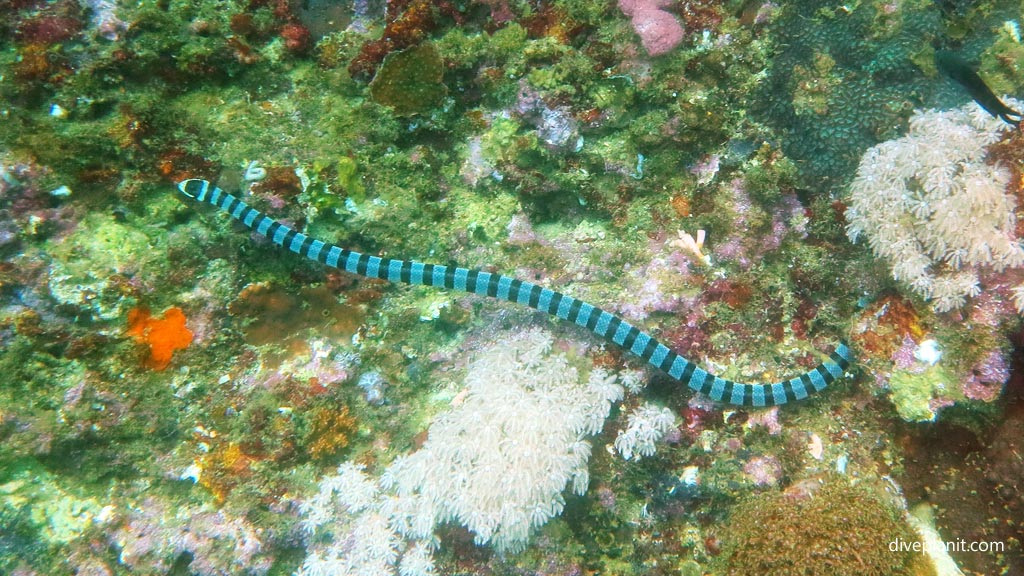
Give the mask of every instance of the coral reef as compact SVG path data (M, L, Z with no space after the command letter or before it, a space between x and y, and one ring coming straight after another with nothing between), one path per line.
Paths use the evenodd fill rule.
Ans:
M273 560L261 552L262 544L260 535L252 525L243 519L232 517L224 512L196 509L169 509L155 498L148 498L139 503L129 514L120 528L110 533L111 544L118 550L118 559L124 566L133 567L149 566L168 572L182 553L190 557L187 570L200 576L215 576L232 573L259 575L267 574Z
M764 120L776 127L783 136L785 154L804 165L804 172L817 184L842 181L854 168L863 149L896 135L902 120L922 96L935 90L915 64L930 47L928 41L941 33L941 19L938 10L918 10L916 2L862 3L852 7L829 6L816 0L801 0L783 4L772 14L772 24L777 30L775 37L782 50L772 61L769 75L759 89L754 108Z
M423 538L430 534L422 528L457 519L475 534L474 540L480 544L492 542L498 550L519 549L525 545L530 529L542 525L560 513L565 503L560 493L569 485L575 493L584 493L590 480L586 467L591 446L583 439L600 431L612 403L622 398L622 390L614 376L594 369L585 385L564 355L549 355L553 342L549 334L535 330L501 343L477 359L467 375L466 393L457 406L432 424L427 441L419 451L395 461L384 475L383 485L399 494L398 518L409 514L408 526L402 531ZM536 414L560 414L558 419L539 420L532 417ZM493 499L494 490L505 496L499 500Z
M922 249L933 284L952 273L975 273L980 295L941 300L892 279L892 264L846 236L866 213L849 191L859 161L871 146L914 145L938 177L992 201L956 240L998 235L1010 249L1022 236L1021 204L1024 136L981 117L947 122L923 150L914 108L940 108L949 120L970 96L934 68L935 49L954 50L1000 95L1024 91L1019 3L1008 1L748 2L676 1L224 0L125 2L109 0L0 0L0 399L0 574L309 574L361 569L394 574L696 575L729 573L731 521L756 508L798 509L849 521L832 533L774 531L774 552L808 552L808 538L846 560L835 572L864 565L841 553L860 517L884 525L873 497L840 509L827 503L868 493L861 486L901 488L910 509L930 502L935 535L1005 543L1005 552L950 553L965 574L1020 573L1020 406L1019 268L986 265L984 251L961 255L959 271L941 246ZM846 338L858 358L851 373L812 399L770 410L728 409L678 386L580 327L477 295L364 279L311 262L243 230L221 212L183 204L172 188L184 178L204 178L305 234L371 255L466 266L528 280L613 311L726 379L765 381L812 369L835 339ZM884 217L901 217L915 238L950 238L942 212L892 199L872 208L882 228L861 233L887 240ZM906 151L906 175L889 183L921 199L930 180ZM970 157L938 154L978 133L999 131ZM830 499L806 499L819 477Z
M671 4L667 2L638 0L619 0L618 4L623 13L631 19L632 26L640 37L644 48L650 56L659 56L672 50L683 40L684 30L676 18L664 9Z
M612 404L622 398L623 390L614 376L594 368L585 384L564 354L553 353L551 335L535 329L491 346L475 360L466 377L466 389L459 395L457 405L433 422L421 449L393 461L379 481L384 493L353 464L342 464L338 474L321 480L318 496L304 504L307 530L318 533L324 525L337 536L327 549L316 548L306 559L301 574L316 574L334 565L353 574L369 570L390 574L394 565L405 575L415 563L428 573L433 565L423 543L430 543L436 526L455 520L471 531L477 544L492 543L498 551L523 549L531 531L561 513L565 503L562 493L570 484L575 494L585 493L589 482L587 467L591 447L585 438L600 432ZM664 431L665 414L658 410L654 418L658 430ZM537 420L535 414L560 414L557 419ZM348 514L332 511L339 502Z
M441 16L459 21L461 17L455 6L445 0L435 2L431 0L390 0L386 15L386 24L380 39L367 41L361 48L358 55L349 64L348 71L355 77L373 77L378 67L388 55L395 51L410 48L425 40L427 35L441 24Z

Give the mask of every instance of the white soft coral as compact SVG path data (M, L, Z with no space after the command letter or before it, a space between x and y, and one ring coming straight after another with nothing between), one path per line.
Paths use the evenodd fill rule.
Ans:
M891 262L893 276L930 301L938 312L959 308L980 291L979 276L983 268L997 272L1024 265L1024 248L1014 233L1016 200L1005 191L1011 177L1005 167L987 162L987 147L1001 138L1009 125L982 112L975 103L954 110L917 112L910 120L910 132L904 137L875 146L865 153L851 187L851 206L846 212L848 236L855 241L864 234L875 254ZM1008 98L1009 106L1020 108L1021 103ZM1019 311L1024 309L1024 298L1016 302Z

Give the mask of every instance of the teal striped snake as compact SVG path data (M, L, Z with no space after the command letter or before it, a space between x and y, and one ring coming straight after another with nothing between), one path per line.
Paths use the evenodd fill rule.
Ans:
M842 376L853 360L852 352L843 342L836 346L829 359L798 377L770 384L747 384L734 382L709 373L626 321L593 305L535 284L499 274L464 268L377 257L352 251L312 238L278 222L204 180L188 179L178 183L178 189L188 198L213 205L274 243L311 260L364 277L449 289L495 298L531 307L586 328L590 331L641 358L691 389L717 401L740 406L772 406L803 399L826 388L834 380Z

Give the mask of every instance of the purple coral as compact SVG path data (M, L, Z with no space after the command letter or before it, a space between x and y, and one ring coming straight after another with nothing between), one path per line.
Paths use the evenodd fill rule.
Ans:
M747 421L747 425L751 428L762 427L766 429L770 435L778 435L782 430L782 426L779 420L779 407L775 406L768 409L758 411L751 413Z
M54 198L59 198L67 189L62 186L51 192L41 186L41 179L47 175L48 170L37 165L17 162L7 162L0 160L0 217L4 222L3 230L0 234L5 238L3 244L11 244L16 240L18 235L48 236L58 238L73 230L77 222L77 215L74 209L66 205L55 205ZM4 154L0 150L0 159Z
M901 346L893 353L892 358L895 368L902 370L909 370L914 369L915 372L920 372L921 368L914 354L918 347L917 343L913 339L909 334L905 334Z
M992 350L984 359L974 366L970 374L963 384L963 392L969 399L990 402L996 399L1001 393L1004 383L1009 379L1010 371L1004 356L999 350Z
M758 237L754 243L749 242L749 234L737 232L727 237L716 245L713 251L714 260L722 262L732 262L746 270L761 259L766 253L779 249L786 234L794 233L800 238L806 238L807 232L803 207L794 193L784 193L779 204L771 213L771 230L766 234ZM755 205L748 193L745 182L740 178L736 178L725 188L732 198L732 206L736 216L730 228L735 231L749 230L752 211Z
M630 320L641 321L653 312L673 312L679 309L680 305L690 300L689 305L693 305L692 298L687 298L680 293L679 287L689 274L689 266L685 257L676 252L664 258L656 257L646 264L625 269L631 282L633 296L627 301L615 306L617 310ZM673 280L679 282L678 286L667 285Z
M19 232L20 232L17 226L9 219L10 215L5 211L0 211L0 248L13 244L18 241Z
M357 385L364 390L365 396L367 402L374 405L381 405L385 403L384 391L387 385L382 375L378 372L374 371L370 371L362 374L358 380Z

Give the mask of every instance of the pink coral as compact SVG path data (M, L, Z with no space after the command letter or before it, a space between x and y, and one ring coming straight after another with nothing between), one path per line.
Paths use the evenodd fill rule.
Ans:
M893 353L892 358L896 369L912 371L918 374L922 369L914 356L914 352L918 349L918 345L909 334L904 334L902 345Z
M656 56L667 53L676 47L682 40L684 31L677 19L671 14L662 9L672 3L666 0L619 0L619 7L625 15L630 17L634 29L640 37L642 44L649 55Z
M748 461L744 466L744 473L758 486L773 486L777 484L782 476L783 470L779 461L772 456L755 456Z

